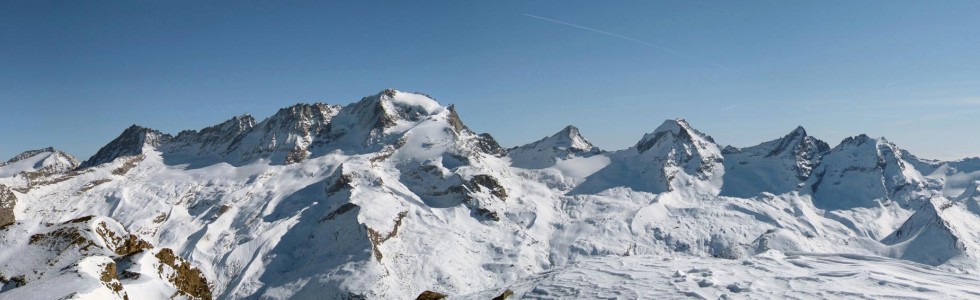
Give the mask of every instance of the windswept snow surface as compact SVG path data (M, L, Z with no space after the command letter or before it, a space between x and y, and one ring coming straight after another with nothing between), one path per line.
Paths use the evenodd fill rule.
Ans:
M776 250L747 258L733 260L695 257L684 255L605 257L590 258L529 277L503 287L449 299L491 299L509 288L515 298L538 299L975 299L980 297L980 280L975 275L950 273L925 265L874 256L843 254L784 253Z
M466 127L452 106L445 107L426 95L386 90L348 105L297 104L259 122L246 114L207 128L173 135L133 125L82 164L0 178L0 216L17 221L0 229L6 247L0 248L1 280L0 298L75 294L84 300L128 296L132 299L192 298L185 291L227 299L413 299L426 290L462 297L489 298L508 288L527 298L785 297L816 298L942 297L973 298L972 290L980 256L980 198L969 161L939 162L919 159L883 139L855 136L832 148L798 128L781 139L746 148L723 147L682 119L667 120L626 150L603 151L593 146L573 125L535 143L504 150L487 134L478 134ZM126 255L34 245L29 240L87 215L153 245ZM91 281L92 265L106 270L109 262L117 264L119 286L112 279ZM206 278L206 285L181 285L173 276L190 272ZM36 294L29 287L52 286L64 280L57 293ZM43 158L26 155L22 161L35 167ZM98 237L98 226L82 236Z

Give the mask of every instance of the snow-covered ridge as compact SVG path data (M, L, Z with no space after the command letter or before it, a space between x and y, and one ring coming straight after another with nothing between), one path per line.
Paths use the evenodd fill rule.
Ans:
M822 157L821 163L817 166L807 184L813 194L814 202L818 207L832 209L842 209L860 207L877 207L879 202L896 201L899 205L908 206L921 205L923 196L921 193L926 186L927 182L924 177L903 158L901 149L884 138L874 139L864 134L847 138Z
M732 147L727 147L724 151L726 172L721 194L726 196L751 197L759 195L765 192L779 194L799 190L804 182L808 180L813 169L830 149L827 143L808 135L803 127L798 127L782 138L762 143L758 145L739 149Z
M61 172L65 172L75 168L80 164L74 156L51 147L42 149L26 151L0 164L0 178L7 177L23 172L35 172L39 171L51 173Z
M172 135L137 126L130 127L78 168L40 175L17 186L14 177L0 178L0 224L0 263L6 263L0 299L24 298L43 288L55 299L75 292L82 298L166 299L170 297L234 299L414 299L422 293L486 299L510 292L517 297L597 297L618 296L763 297L793 293L802 297L975 297L955 284L974 284L968 277L979 271L980 193L969 161L939 162L918 159L888 141L864 136L851 137L832 149L800 127L777 139L747 148L723 147L683 119L667 120L640 138L632 148L615 151L600 151L573 126L526 145L503 150L490 135L471 131L456 110L422 94L385 90L347 105L296 104L260 121L245 114L206 128ZM56 239L30 244L31 236L55 236L51 232L76 232L87 240L102 239L87 249ZM99 231L152 246L129 256L117 253L119 243ZM852 271L856 265L897 274ZM20 252L41 259L20 261ZM854 279L868 285L848 285ZM59 269L43 263L52 259Z

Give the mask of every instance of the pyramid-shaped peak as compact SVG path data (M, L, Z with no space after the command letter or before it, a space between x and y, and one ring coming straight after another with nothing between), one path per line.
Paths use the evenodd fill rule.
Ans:
M686 131L691 130L690 124L685 120L681 118L674 119L669 119L664 121L654 132L658 132L667 131L672 132L676 134L682 131Z
M579 135L579 129L573 125L568 125L562 129L558 134L563 135L571 136L575 135Z
M103 147L94 155L80 165L79 168L87 168L109 162L119 157L140 155L145 147L156 147L164 144L174 139L171 135L163 133L157 130L133 124L125 130L116 138Z
M641 140L636 144L635 148L641 153L668 139L683 143L693 143L699 145L699 147L706 147L715 143L711 137L691 127L687 121L681 118L665 120L654 132L645 134Z
M572 125L568 125L556 134L546 139L547 140L551 141L554 146L577 150L587 151L595 148L592 143L582 136L578 128Z
M807 132L803 126L797 126L796 128L791 131L788 135L789 136L807 136Z

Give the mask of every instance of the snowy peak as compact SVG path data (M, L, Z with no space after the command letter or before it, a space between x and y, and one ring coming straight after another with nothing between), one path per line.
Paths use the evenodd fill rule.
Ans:
M765 192L780 194L793 191L809 178L815 165L819 163L823 155L831 149L828 144L807 134L804 128L800 126L781 138L750 147L740 149L729 147L724 150L726 170L722 195L742 197L753 197Z
M313 104L298 104L281 109L275 114L256 125L243 139L243 144L237 152L241 152L240 161L246 162L261 158L267 158L276 164L292 164L303 160L311 155L311 148L315 143L327 143L325 136L331 127L331 121L341 108L340 106L315 103Z
M103 147L94 155L80 165L79 168L86 168L110 162L120 157L136 156L142 154L145 148L154 148L170 142L173 138L172 136L153 129L143 127L136 125L132 125L121 133L119 136Z
M246 114L237 116L219 124L202 129L199 131L188 130L180 132L175 138L173 145L170 150L174 152L189 151L199 154L218 152L225 153L231 150L238 145L244 135L256 125L255 119L251 116Z
M363 121L367 121L366 127L373 129L387 129L398 125L399 121L407 121L416 122L427 116L441 112L443 108L439 103L425 95L419 94L402 92L392 89L387 89L375 95L363 98L358 102L351 105L348 113L352 116L356 116Z
M557 161L569 159L578 156L588 156L599 153L601 150L593 145L585 138L580 133L577 127L570 125L553 135L532 143L510 149L507 154L512 160L512 165L521 168L538 169L553 166Z
M777 156L792 156L810 160L817 157L821 154L831 150L827 143L808 135L803 127L799 126L791 132L782 138L775 141L765 146L771 146L766 156L770 157ZM760 144L761 148L769 148Z
M12 158L6 162L0 163L0 178L11 176L24 172L39 172L44 175L67 172L79 166L79 162L74 156L49 146L48 148L26 151Z
M573 152L587 152L592 151L597 148L592 145L589 141L582 136L576 127L570 125L553 135L523 146L515 147L514 150L525 151L531 150L540 151L553 149L556 150L567 150Z
M881 240L883 244L892 246L892 255L899 258L936 266L964 256L975 256L980 253L980 237L977 233L980 228L980 219L977 215L967 212L960 203L951 202L943 198L934 198L927 201L893 233Z
M694 129L683 119L673 119L665 121L653 132L644 135L634 148L641 153L645 152L655 147L672 147L678 144L690 143L696 146L700 149L704 149L712 147L717 148L712 138Z
M587 152L593 150L595 147L586 139L581 135L578 128L572 125L568 125L558 133L541 141L556 147L563 148L575 151Z
M378 149L384 145L391 144L397 141L399 135L425 119L444 113L446 109L437 102L426 95L402 92L391 89L387 89L377 94L363 98L357 102L343 107L333 118L326 137L329 143L334 143L333 148ZM456 125L462 126L460 121Z
M596 193L618 186L628 187L638 191L657 193L680 191L716 196L720 190L724 171L722 164L724 159L718 146L711 137L694 129L683 119L666 120L654 131L645 135L634 147L611 154L612 164L589 176L585 182L574 189L571 194Z
M921 201L919 193L925 186L925 179L914 167L903 159L903 151L883 138L873 139L864 134L847 138L825 155L808 182L812 192L814 204L821 208L832 209L844 209L858 207L877 207L876 201L897 201L904 206L912 205L911 201Z

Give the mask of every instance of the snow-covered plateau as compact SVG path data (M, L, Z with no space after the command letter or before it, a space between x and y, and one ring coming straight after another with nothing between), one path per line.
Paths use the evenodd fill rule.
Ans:
M504 299L670 299L980 298L980 158L940 161L919 158L884 139L858 135L831 146L798 127L782 137L747 148L723 147L682 119L666 120L627 149L612 151L596 148L573 125L529 145L503 149L490 134L471 132L451 105L445 106L425 95L388 89L348 105L296 104L260 121L246 114L210 127L171 134L133 125L84 162L53 148L28 151L0 165L0 299Z

